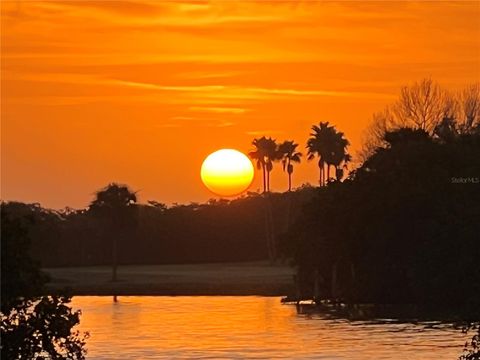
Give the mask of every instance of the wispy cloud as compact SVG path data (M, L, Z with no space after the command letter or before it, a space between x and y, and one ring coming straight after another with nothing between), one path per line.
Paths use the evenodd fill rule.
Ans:
M221 127L219 128L226 127L230 127L235 125L235 122L223 121L224 122L220 122L215 126L217 127Z
M149 83L120 80L111 80L111 83L121 85L146 89L163 91L204 93L210 93L210 96L223 98L238 99L250 98L257 99L268 97L284 96L299 97L306 96L310 97L315 96L340 97L377 97L388 98L394 95L381 93L367 92L336 91L334 90L317 90L305 89L254 87L244 86L210 85L200 85L196 86L184 85L165 85ZM227 112L229 108L205 108L214 111L222 112L223 109Z
M166 123L160 123L156 126L160 127L171 128L178 128L186 125L190 126L203 127L218 127L216 128L231 127L237 124L233 121L228 121L221 119L213 119L209 118L209 119L193 117L185 116L175 116L170 118Z
M253 130L247 131L244 133L250 136L262 136L278 134L282 134L283 132L283 131L269 129L265 130Z
M190 86L186 86L164 85L150 83L119 80L105 80L106 83L108 83L126 86L146 89L166 91L183 92L206 92L226 90L226 87L222 85L212 85Z
M190 72L180 73L176 76L180 79L201 79L199 80L208 79L220 79L229 78L242 75L243 73L239 71L212 72L212 71L208 72L204 71L194 71Z
M81 102L90 101L115 100L116 96L120 101L133 102L147 102L171 104L184 104L189 106L186 110L197 112L205 112L223 114L245 114L252 110L251 106L237 106L247 104L284 99L307 99L332 97L381 99L392 99L396 95L379 91L346 91L304 88L306 84L296 84L298 88L288 87L265 87L241 85L206 84L202 85L180 84L166 84L110 78L98 74L80 73L26 73L10 71L5 78L10 81L20 81L24 83L41 83L50 84L50 86L71 85L78 87L78 93L72 92L76 88L69 87L69 92L50 92L50 96L42 93L41 97L70 98L74 97ZM88 88L96 88L94 97L89 91L81 90L81 87ZM156 93L172 93L172 96L157 96ZM59 100L56 102L65 102L65 100ZM26 94L31 90L26 89ZM106 89L101 91L100 87ZM126 97L129 93L131 97Z
M175 121L179 120L180 121L193 121L198 120L197 118L189 116L173 116L175 117L171 117L171 120Z
M193 111L206 112L218 113L223 114L223 113L238 114L243 114L251 110L243 108L227 107L201 107L195 106L193 107L189 107L189 109Z
M178 123L159 123L155 125L157 126L155 127L160 128L180 128L182 125Z

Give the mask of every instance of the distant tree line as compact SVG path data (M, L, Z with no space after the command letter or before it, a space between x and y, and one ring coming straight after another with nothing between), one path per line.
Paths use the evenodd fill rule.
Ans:
M269 259L265 235L264 203L262 196L254 192L233 200L213 199L203 204L194 203L168 206L156 201L150 201L146 204L137 203L135 193L125 185L110 184L97 192L88 208L78 210L67 208L58 211L44 208L37 204L28 204L17 202L2 202L1 211L13 219L32 219L25 226L31 241L30 252L33 258L41 262L43 267L103 265L146 264L187 263L235 261L253 261ZM296 217L304 203L313 196L314 188L307 185L290 192L288 198L286 193L271 193L272 213L275 228L281 232L285 231L287 213L284 210L289 206L289 217Z

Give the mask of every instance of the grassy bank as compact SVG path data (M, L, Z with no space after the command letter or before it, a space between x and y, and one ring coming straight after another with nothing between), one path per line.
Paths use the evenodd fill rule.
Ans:
M68 288L72 295L251 295L280 296L293 292L293 269L285 265L270 265L265 262L250 262L246 263L185 264L181 265L138 265L120 266L118 270L118 281L111 282L111 268L106 266L59 268L48 268L44 269L51 277L51 281L47 286L51 292Z

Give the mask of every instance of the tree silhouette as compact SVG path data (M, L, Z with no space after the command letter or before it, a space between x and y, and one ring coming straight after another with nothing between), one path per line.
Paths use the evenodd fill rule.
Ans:
M321 124L312 126L312 132L307 142L308 156L308 160L313 160L317 155L319 159L318 164L320 172L320 176L319 180L320 186L325 186L330 177L330 167L334 166L337 170L341 169L341 165L346 163L350 160L350 156L346 152L349 142L344 138L344 134L336 131L335 127L328 124L328 122L319 122ZM325 168L327 169L326 174L325 173ZM337 171L338 175L341 171Z
M1 346L1 359L41 359L46 358L64 360L68 359L81 360L85 358L85 340L88 335L72 330L79 322L80 311L73 311L68 305L70 298L63 296L44 296L45 292L44 285L49 277L40 271L39 264L30 257L31 244L29 235L33 221L31 217L26 216L10 211L19 209L19 207L1 203L1 232L2 236L1 247L1 310L0 314Z
M480 129L480 83L474 83L455 93L448 92L442 88L435 82L430 79L425 79L403 87L398 100L380 112L374 113L372 121L363 134L363 144L359 154L363 162L372 155L377 148L386 146L384 136L387 131L394 131L406 127L423 129L431 135L435 135L441 138L447 136L472 133Z
M346 166L347 163L351 160L351 156L347 152L347 148L349 145L349 141L344 138L344 133L335 131L335 133L330 151L326 156L327 170L327 182L330 178L330 167L333 166L335 170L335 176L337 180L341 180L343 176L343 170Z
M96 192L95 198L90 205L90 210L98 213L105 218L108 219L109 224L107 227L111 237L112 237L112 281L117 281L118 254L118 238L124 234L131 218L131 214L130 210L137 200L136 193L131 191L126 185L120 185L115 183L111 183L104 188Z
M467 133L472 131L476 127L480 126L480 83L476 83L466 87L458 96L459 100L459 113L458 117L461 122L460 127L462 133Z
M256 150L249 152L249 157L256 161L257 169L262 170L263 188L263 192L265 193L267 189L266 182L266 152L264 148L266 139L265 137L261 137L263 138L253 140L252 143Z
M480 324L479 322L467 325L463 332L466 333L471 329L475 331L475 332L470 341L467 341L464 346L464 352L459 358L459 360L480 360Z
M294 141L285 141L279 145L278 148L279 157L282 161L283 171L288 173L288 191L291 192L292 183L291 179L293 171L293 162L300 163L302 154L296 151L298 144L294 143Z
M256 161L257 169L262 169L263 179L263 192L265 193L270 191L270 173L273 168L273 162L278 160L278 156L277 147L276 141L270 137L269 138L263 137L253 140L252 144L256 150L249 152L249 156Z
M420 128L403 128L385 133L382 145L344 182L337 182L317 190L317 197L303 207L303 211L284 237L286 254L292 256L298 267L299 276L305 275L305 290L315 289L317 271L321 279L318 285L325 299L341 299L346 303L414 303L426 308L438 310L456 308L474 317L478 317L480 270L476 264L480 254L478 244L479 223L477 219L479 210L478 176L480 165L478 158L480 139L478 133L460 134L450 139L441 139Z
M333 129L328 122L320 122L319 126L316 125L312 126L312 132L307 142L307 159L311 160L318 156L319 175L319 185L323 186L325 182L324 180L325 174L324 176L325 170L324 171L325 163L325 156L328 152L327 149L331 141L331 137L333 134Z
M444 117L453 116L455 103L451 95L444 90L435 82L431 79L426 78L414 83L410 86L404 86L401 90L400 96L397 102L394 106L394 110L397 116L405 125L422 129L431 133L435 127Z
M272 209L271 200L269 195L270 191L270 173L273 168L273 162L280 159L279 156L278 147L275 140L270 137L268 139L264 136L258 139L254 139L252 143L255 148L254 151L249 152L249 156L256 161L257 167L258 169L262 169L263 179L264 208L265 210L265 232L268 252L270 261L274 262L276 258L276 250Z

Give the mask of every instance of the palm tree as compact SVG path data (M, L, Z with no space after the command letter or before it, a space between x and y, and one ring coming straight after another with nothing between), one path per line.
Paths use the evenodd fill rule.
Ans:
M270 173L273 168L273 162L278 159L278 149L275 139L263 137L258 139L254 139L252 143L256 149L248 154L252 159L256 160L257 169L262 169L263 177L263 188L265 212L265 232L267 245L270 261L274 262L276 258L276 248L274 235L272 210L271 201L269 194L270 188Z
M270 137L268 139L264 136L260 138L253 140L252 144L256 150L249 152L249 156L256 161L257 169L262 169L263 177L263 192L265 193L270 191L270 173L273 168L273 161L278 159L277 145L275 140Z
M343 170L346 166L347 163L351 160L351 156L347 152L347 147L349 146L349 142L344 136L344 132L337 132L335 129L335 133L333 139L332 146L326 157L327 169L327 182L330 178L330 167L333 166L335 170L335 176L338 181L343 177Z
M343 178L344 174L344 170L347 169L347 165L351 160L351 155L345 152L343 161L343 166L340 165L342 165L341 163L337 165L336 166L336 172L335 172L337 181L338 180L340 180Z
M288 191L291 192L291 179L293 171L293 162L300 163L302 154L296 151L298 144L294 143L294 141L285 141L279 145L278 148L279 157L282 161L283 171L287 171L288 175Z
M258 170L262 169L263 178L263 191L265 194L266 190L266 174L265 153L263 148L263 144L265 137L263 137L259 139L253 139L252 144L255 148L255 150L248 153L249 157L256 161L256 165Z
M115 183L111 183L104 188L96 192L95 198L91 203L89 209L91 211L97 211L109 219L110 225L110 229L109 230L112 237L112 281L117 281L117 273L118 261L117 257L118 241L118 237L124 232L126 224L129 222L128 215L130 215L128 211L137 201L136 193L132 191L125 185L120 185Z
M333 166L335 170L335 177L340 180L343 175L343 169L350 160L350 156L347 152L347 147L349 146L349 142L344 136L344 132L339 132L327 122L320 122L319 126L313 125L311 130L313 130L307 143L308 155L308 160L310 160L317 156L319 157L318 165L320 169L320 186L325 186L330 179L330 168ZM325 166L327 170L325 175Z
M319 181L320 186L324 186L326 184L325 177L325 165L328 163L326 162L333 149L335 140L335 136L336 132L334 127L330 126L328 122L321 122L318 126L316 125L312 126L312 132L307 142L308 155L307 159L311 160L317 156L319 159L318 164L320 172Z
M279 157L278 146L275 139L274 140L271 137L267 138L265 142L266 164L266 171L267 179L266 183L267 187L267 192L270 192L270 173L273 169L273 162L280 159Z

